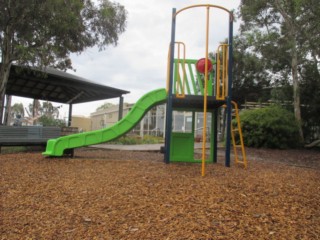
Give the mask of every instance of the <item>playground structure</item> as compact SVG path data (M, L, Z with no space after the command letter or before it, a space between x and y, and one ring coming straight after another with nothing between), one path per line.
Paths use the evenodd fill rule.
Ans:
M232 102L232 61L233 15L230 11L217 5L201 4L190 6L177 11L173 8L172 18L171 40L168 61L168 78L167 83L168 95L166 117L165 161L168 163L172 161L178 161L199 162L194 157L194 127L189 133L172 131L172 117L173 111L188 111L192 112L192 121L191 126L195 125L195 112L203 112L202 155L201 161L202 165L202 175L205 176L205 163L217 161L217 109L225 105L227 113L227 122L225 159L225 166L230 167L230 136L232 135L234 150L237 163L243 163L246 168L247 164L243 143L239 117L236 103ZM206 12L205 45L204 53L206 58L200 60L186 59L186 47L184 43L180 41L176 41L176 22L178 15L192 8L205 8ZM209 29L210 9L219 9L228 13L229 17L229 29L228 44L221 44L217 49L213 68L209 58ZM207 157L206 151L207 131L207 114L211 114L210 153ZM231 125L232 115L232 103L235 108L234 114L237 120L237 127L233 129ZM236 144L235 133L238 133L240 140L240 145ZM242 158L238 156L238 147L241 148Z
M232 60L233 16L232 12L220 6L207 4L199 4L187 7L177 11L173 8L172 15L172 20L171 39L168 56L167 89L157 89L146 94L135 104L130 112L121 120L111 127L90 132L76 134L49 140L47 146L47 150L43 154L47 156L61 156L68 151L75 148L110 141L123 135L132 129L152 107L158 104L166 103L166 123L165 138L164 159L165 163L176 162L201 162L201 172L203 177L205 174L205 166L206 162L217 162L217 117L219 108L225 107L227 112L226 131L225 166L230 167L230 158L231 138L233 143L236 163L242 164L246 167L247 163L243 144L237 105L231 100L232 92ZM179 14L193 8L205 8L206 12L205 45L204 53L205 57L199 60L186 58L186 45L180 41L176 41L176 20ZM209 59L209 26L210 10L212 8L224 11L229 15L229 28L228 43L220 45L217 49L215 59ZM195 131L195 114L198 112L203 113L202 151L201 158L195 157L194 145ZM173 111L181 111L190 112L192 117L189 120L190 129L187 131L175 131L172 129ZM211 114L210 132L207 137L207 126L208 114ZM231 122L233 113L236 118L236 128L232 127ZM207 154L207 138L210 139L209 148L209 154ZM236 134L240 139L238 145L235 138ZM232 112L232 104L235 108ZM241 154L241 157L238 153L239 149Z

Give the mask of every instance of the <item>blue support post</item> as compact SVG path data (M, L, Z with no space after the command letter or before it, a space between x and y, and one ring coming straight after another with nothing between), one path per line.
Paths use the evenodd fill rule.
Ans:
M211 142L213 142L211 146L211 147L213 150L213 162L216 163L217 163L217 159L218 143L218 110L219 109L215 108L212 113L212 119L211 134L211 138L212 138Z
M229 53L228 68L228 86L227 107L227 119L226 144L226 148L225 159L226 157L225 165L226 167L230 167L230 154L231 144L230 140L231 136L231 123L232 115L231 117L232 111L232 106L231 102L232 98L232 77L233 57L233 15L234 14L230 13L229 28L229 48L228 55Z
M172 13L172 24L171 33L170 54L170 68L169 77L168 96L166 110L166 124L165 145L165 155L164 160L167 165L170 161L170 146L171 142L172 122L172 116L173 112L172 105L172 92L173 78L174 58L174 54L175 48L174 50L175 42L175 38L176 18L176 10L177 9L173 8Z

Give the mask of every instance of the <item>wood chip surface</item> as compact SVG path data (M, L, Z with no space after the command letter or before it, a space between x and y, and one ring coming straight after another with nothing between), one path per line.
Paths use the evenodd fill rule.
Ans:
M249 166L247 170L233 165L229 168L224 167L223 157L219 157L219 163L206 165L206 177L201 177L201 164L163 164L163 154L154 152L139 152L104 150L87 148L75 150L75 158L46 158L37 152L0 155L0 239L108 239L112 240L125 239L242 239L320 239L320 151L290 150L285 151L275 150L248 149Z

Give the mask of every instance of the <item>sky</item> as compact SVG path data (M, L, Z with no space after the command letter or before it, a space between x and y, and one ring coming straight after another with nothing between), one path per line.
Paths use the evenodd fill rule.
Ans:
M119 36L118 46L108 46L105 50L100 52L95 48L88 49L80 55L75 54L71 55L72 64L76 71L67 71L70 73L100 84L129 91L130 93L124 95L124 102L135 103L141 96L150 91L159 88L166 88L166 83L167 61L168 51L171 35L171 25L172 9L175 8L178 10L191 5L200 4L212 4L221 6L229 10L237 10L241 0L212 0L208 1L200 0L147 0L115 0L125 7L128 13L126 31ZM176 41L183 41L186 45L187 58L197 59L205 56L205 8L195 8L182 12L178 15L176 28ZM222 10L212 9L210 16L210 36L209 51L214 51L217 47L219 42L227 38L228 34L228 14ZM73 115L77 115L88 116L104 103L107 102L118 104L119 98L105 100L73 105ZM32 100L23 98L13 97L13 103L22 102L26 106ZM68 117L68 106L64 104L60 112L60 116L64 117ZM239 22L234 23L234 36L237 33ZM60 103L52 103L56 106L60 106Z

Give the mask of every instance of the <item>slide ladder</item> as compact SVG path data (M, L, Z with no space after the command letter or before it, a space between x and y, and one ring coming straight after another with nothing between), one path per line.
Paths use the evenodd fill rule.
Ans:
M246 154L244 146L242 132L241 128L240 119L239 115L238 106L236 102L232 101L233 107L233 111L232 116L236 121L236 126L235 128L231 122L231 134L234 151L235 159L236 164L242 164L246 169L247 167L247 163ZM236 136L238 136L238 139L236 139ZM241 157L240 155L241 153Z

